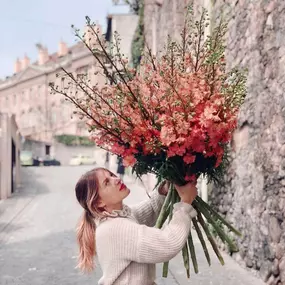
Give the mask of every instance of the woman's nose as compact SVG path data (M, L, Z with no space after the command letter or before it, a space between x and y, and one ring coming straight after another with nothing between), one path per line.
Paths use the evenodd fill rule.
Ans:
M116 185L117 184L121 183L121 179L117 177L115 179L114 177L115 180Z

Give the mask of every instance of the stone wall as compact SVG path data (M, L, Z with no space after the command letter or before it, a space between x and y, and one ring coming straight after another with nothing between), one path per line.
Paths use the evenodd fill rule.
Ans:
M217 17L221 9L225 10L230 19L227 41L227 60L229 68L239 65L248 68L248 94L239 119L239 128L234 140L235 153L233 153L231 166L225 179L226 187L214 189L211 196L213 204L217 206L219 210L241 230L243 237L239 240L240 252L233 257L248 267L258 271L261 278L269 284L285 284L285 133L285 103L284 99L285 83L285 28L284 24L285 16L285 2L279 1L278 6L276 1L227 1L217 0L213 9L213 18Z
M144 0L144 18L145 36L145 40L146 44L150 47L155 54L159 53L164 47L167 41L168 36L171 36L171 38L178 38L182 29L184 21L184 9L186 5L193 2L193 0Z
M238 241L241 251L233 256L239 263L250 268L259 274L261 278L269 284L280 284L285 285L285 132L285 101L284 97L285 79L285 2L274 0L269 1L259 0L252 1L240 0L224 0L208 1L196 0L193 5L209 5L212 1L212 24L222 13L230 19L227 40L227 50L226 55L229 68L239 65L248 68L248 95L240 114L239 121L239 128L234 138L232 160L227 176L225 177L226 187L215 187L211 193L211 201L244 235ZM172 36L179 34L182 20L181 12L186 3L192 1L172 0L157 1L153 0L145 0L145 31L146 43L157 53L165 43L168 34Z
M17 125L15 121L15 116L13 115L11 116L5 113L0 113L0 200L9 198L16 189L20 184L20 161L19 157L20 151L20 136Z

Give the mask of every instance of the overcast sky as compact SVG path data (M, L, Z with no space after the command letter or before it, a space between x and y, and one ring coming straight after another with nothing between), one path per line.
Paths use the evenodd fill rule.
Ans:
M33 63L37 58L37 54L36 43L40 43L48 48L49 53L57 51L58 43L61 39L71 45L75 43L75 38L70 27L72 23L79 28L83 28L86 14L94 21L98 20L100 24L106 27L106 15L109 13L123 13L129 10L127 6L120 6L114 7L111 0L40 0L0 0L0 25L1 29L0 52L0 79L13 74L14 63L17 57L22 58L25 54L30 58Z

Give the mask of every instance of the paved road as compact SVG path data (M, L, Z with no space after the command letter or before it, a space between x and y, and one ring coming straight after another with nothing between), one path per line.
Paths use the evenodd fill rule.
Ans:
M0 285L32 285L53 284L61 285L74 284L96 284L101 275L99 266L92 275L82 275L75 269L77 250L74 229L82 211L74 198L74 186L79 176L91 167L41 167L23 169L23 181L21 189L10 199L0 202ZM265 284L248 272L242 269L233 261L225 256L226 267L221 267L214 257L211 269L207 265L201 249L197 242L197 254L201 272L196 276L193 272L190 280L186 280L180 255L171 261L171 272L168 279L158 278L158 285L184 284L209 285L260 285ZM130 178L126 178L125 183L133 190L126 203L133 204L146 197L144 189ZM157 273L160 277L161 266L158 266Z

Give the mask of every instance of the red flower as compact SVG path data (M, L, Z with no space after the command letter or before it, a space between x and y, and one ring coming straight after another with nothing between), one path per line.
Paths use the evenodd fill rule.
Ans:
M125 167L132 166L137 162L135 161L137 161L133 155L127 155L129 156L125 156L123 159L123 164Z
M187 154L183 157L184 162L187 164L191 164L195 162L196 156L195 155Z
M185 181L190 182L195 182L197 179L195 175L187 175L184 177Z

